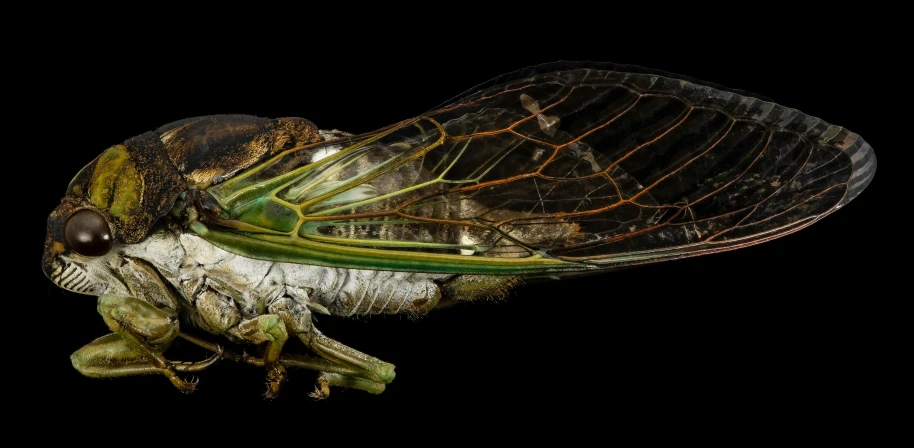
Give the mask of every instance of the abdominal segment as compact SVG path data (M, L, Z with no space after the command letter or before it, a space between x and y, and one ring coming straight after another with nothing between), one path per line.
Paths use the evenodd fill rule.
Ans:
M438 303L442 295L437 282L447 280L452 275L336 268L252 259L225 251L194 235L182 234L179 239L186 255L176 279L170 279L194 309L203 306L212 307L212 296L219 295L218 308L223 310L220 315L236 315L223 309L230 305L237 309L237 317L248 319L269 313L269 309L277 302L290 301L302 304L317 312L346 316L354 315L403 313L418 315L424 314Z
M187 321L214 333L224 333L242 321L288 309L343 316L389 314L423 315L440 304L505 296L507 290L518 282L518 276L476 276L337 268L253 259L228 252L195 235L160 230L145 241L131 247L128 255L132 258L140 258L152 265L175 288L182 298L180 307L186 311ZM130 269L131 263L125 263L122 268Z
M329 303L328 308L333 314L344 315L396 314L423 315L436 306L441 298L441 290L434 280L447 279L450 275L347 269L337 269L342 276L337 282L340 288L334 297L325 296Z

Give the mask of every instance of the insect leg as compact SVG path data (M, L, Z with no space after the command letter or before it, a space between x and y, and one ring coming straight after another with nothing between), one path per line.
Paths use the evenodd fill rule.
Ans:
M278 396L281 384L286 378L286 371L282 364L278 363L284 345L288 338L288 333L285 325L281 317L275 314L267 314L251 319L242 321L236 326L230 329L227 333L245 341L257 344L266 343L266 350L264 354L264 365L267 369L268 387L266 398L274 398Z
M113 333L97 339L78 350L71 357L72 365L84 375L92 377L111 377L146 374L163 374L182 392L188 393L194 390L196 384L180 379L171 363L161 354L178 335L178 322L174 313L170 310L159 309L142 300L133 297L102 295L98 301L98 310Z
M282 354L273 365L283 368L293 367L314 370L320 372L317 390L310 395L316 398L324 398L329 396L329 386L337 386L362 390L374 394L379 394L385 390L386 383L363 378L367 376L377 377L355 366L333 362L327 359L308 356L288 354ZM238 355L224 352L221 346L207 342L192 336L182 333L180 337L215 353L212 357L206 360L188 365L182 364L174 365L178 371L197 371L208 367L220 359L227 359L260 367L265 367L267 363L265 359L252 357L246 354ZM273 397L278 393L279 380L275 386L271 381L268 393ZM290 331L295 331L296 326L289 323L288 316L283 316L283 320ZM294 332L304 340L308 340L307 335L302 332Z
M117 333L111 333L95 340L78 350L71 355L71 361L74 367L82 374L89 377L102 378L162 373L160 369L148 361L132 344Z
M264 357L268 380L267 398L274 398L278 395L281 383L286 379L285 369L276 362L288 337L286 328L280 316L273 313L250 319L242 319L242 315L233 299L208 286L199 291L195 298L196 310L200 318L209 328L213 333L224 333L253 344L266 344L266 352Z
M362 390L374 394L379 394L385 390L386 385L381 382L374 381L363 378L366 373L361 370L353 367L335 363L325 359L299 355L283 354L278 363L284 367L304 368L320 372L317 390L310 395L315 398L326 398L329 394L329 386L337 386ZM263 358L256 358L245 356L239 356L229 355L230 359L261 367L265 365Z
M358 389L377 394L383 392L387 384L395 378L394 365L375 358L351 348L323 335L320 331L313 327L308 334L299 334L300 339L314 352L329 361L331 366L336 365L343 366L352 373L336 371L332 369L323 369L318 365L311 367L322 372L318 379L318 388L312 396L319 398L325 398L329 393L329 386L340 386Z
M364 379L359 377L323 372L318 378L318 389L310 395L315 398L326 398L329 394L329 387L333 386L356 389L362 390L374 394L380 394L385 390L386 386L385 384Z

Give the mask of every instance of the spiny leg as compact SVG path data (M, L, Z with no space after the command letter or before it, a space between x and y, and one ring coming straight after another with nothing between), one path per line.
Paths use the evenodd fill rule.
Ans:
M382 393L386 388L386 384L369 380L355 376L343 375L336 373L332 373L322 372L317 379L318 386L316 390L309 395L315 398L322 399L328 397L330 392L330 386L342 387L347 388L362 390L376 395Z
M295 335L320 358L305 356L282 356L280 364L291 367L307 368L321 372L318 378L318 388L311 396L322 399L328 395L330 386L342 386L366 391L375 394L383 392L387 384L394 379L394 366L346 346L325 336L313 326L308 304L288 298L283 298L271 304L269 308L270 312L281 317L290 333Z
M395 366L351 348L323 335L320 331L313 327L308 334L299 334L300 339L313 351L326 360L309 359L308 365L301 365L322 372L318 379L318 389L311 395L316 398L326 398L329 394L329 386L338 386L358 389L374 394L378 394L384 391L386 387L395 377ZM344 367L339 369L333 367Z
M394 379L394 366L346 346L325 336L312 326L310 312L306 306L289 298L283 298L268 306L269 314L242 321L225 332L232 337L254 344L266 344L266 350L263 358L256 358L245 355L240 356L221 352L221 348L213 344L182 334L184 338L202 347L218 353L225 359L268 368L268 398L274 398L278 395L281 384L286 378L285 367L308 368L322 373L318 378L319 388L313 396L324 398L329 392L329 386L339 386L353 388L376 394L383 392L387 383ZM322 358L281 354L290 333L296 335L314 352Z
M284 367L304 368L320 372L317 390L310 395L315 398L326 398L329 394L329 386L337 386L362 390L374 394L380 394L385 390L386 384L382 382L365 379L366 372L361 369L332 362L326 359L300 355L284 354L279 359L278 364ZM265 364L264 359L241 355L241 356L229 353L223 353L223 358L264 368ZM207 344L200 347L209 348L214 344Z
M272 365L279 368L283 374L286 367L304 368L320 372L317 390L310 395L316 398L326 398L330 393L329 387L334 386L358 389L374 394L380 394L385 390L386 384L394 379L394 366L343 345L321 334L301 333L297 334L305 343L324 358L289 354L280 354L277 360L274 354L281 352L282 345L268 339L267 335L271 333L282 335L281 331L276 330L277 323L267 315L243 323L243 328L248 330L244 335L249 342L261 343L269 341L266 358L251 357L246 354L240 355L224 352L220 346L183 333L181 337L201 347L214 352L213 356L260 367L268 366L267 358L272 359ZM275 398L282 380L270 382L267 397ZM232 335L238 337L243 335L233 328Z
M308 339L308 345L316 353L330 361L354 367L365 372L364 378L389 384L395 377L395 365L385 362L354 349L324 335L314 327Z
M180 379L173 364L164 358L162 353L178 335L178 322L173 312L159 309L137 298L126 296L116 296L102 295L98 301L98 311L113 333L99 338L76 351L71 357L74 368L89 377L111 377L148 374L163 374L182 392L188 393L194 390L196 384Z

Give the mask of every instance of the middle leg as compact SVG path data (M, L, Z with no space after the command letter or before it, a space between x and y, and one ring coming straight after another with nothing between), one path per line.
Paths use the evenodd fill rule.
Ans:
M270 398L276 398L279 394L281 385L286 379L286 370L279 362L283 347L288 339L288 333L285 324L279 315L269 314L257 317L253 319L243 321L238 325L229 330L228 334L249 343L258 344L266 344L263 360L263 364L267 371L268 388L265 397Z

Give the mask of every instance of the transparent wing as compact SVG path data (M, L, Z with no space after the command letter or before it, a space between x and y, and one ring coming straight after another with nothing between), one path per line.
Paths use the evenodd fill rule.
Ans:
M209 191L220 205L219 227L257 240L360 253L384 269L386 259L432 255L449 267L444 270L419 261L411 269L456 272L496 262L504 273L584 270L650 262L736 248L764 241L803 228L847 203L867 185L875 171L875 157L870 146L854 133L796 111L745 94L664 75L577 67L489 83L442 108L374 133L292 150Z

